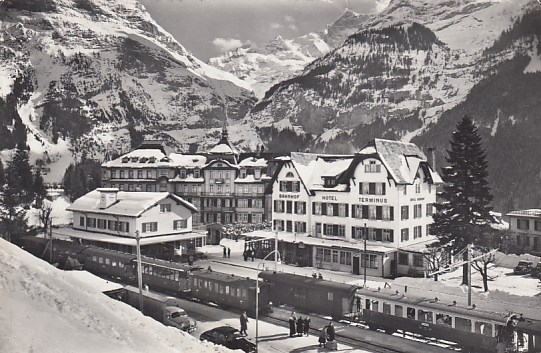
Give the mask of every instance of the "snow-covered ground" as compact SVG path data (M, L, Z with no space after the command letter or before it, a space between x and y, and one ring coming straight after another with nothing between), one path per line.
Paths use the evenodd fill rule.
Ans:
M36 258L4 240L0 239L0 337L0 352L13 353L25 352L53 353L76 352L81 353L110 352L121 353L176 352L229 352L225 348L200 342L195 338L174 328L164 326L151 318L143 316L139 311L104 295L100 292L109 285L106 281L99 282L92 276L81 277L82 273L64 272Z

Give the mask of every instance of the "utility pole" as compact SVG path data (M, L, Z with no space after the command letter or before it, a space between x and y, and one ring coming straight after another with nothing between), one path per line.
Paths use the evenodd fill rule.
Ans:
M472 280L471 265L472 259L471 244L468 244L467 249L467 253L468 263L467 261L468 267L468 306L472 306Z
M363 287L366 288L366 284L367 266L367 258L366 254L367 250L367 229L366 224L365 222L363 231L364 237L363 235L364 245L364 250L363 254L364 260L364 267L363 265L364 273L364 280Z
M139 299L139 303L140 311L143 312L143 303L142 282L142 271L141 260L140 239L140 234L138 230L137 229L135 233L136 237L135 236L136 240L137 262L137 273L138 279Z
M277 273L278 253L279 255L278 246L278 231L275 231L275 251L276 251L274 255L274 272Z
M49 238L50 246L50 259L51 265L53 262L53 245L52 228L52 218L49 222L49 234L50 240Z

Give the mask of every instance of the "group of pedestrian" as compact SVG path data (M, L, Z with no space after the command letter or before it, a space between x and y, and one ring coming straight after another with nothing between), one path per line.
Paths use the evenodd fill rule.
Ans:
M231 253L231 249L229 247L225 247L224 245L223 250L223 258L230 258Z
M249 250L245 250L243 254L244 260L245 261L249 260L248 259L248 258L252 258L251 259L253 263L255 256L255 251L252 249L247 249Z
M290 337L300 337L304 335L307 336L310 328L310 319L311 318L307 317L303 319L301 315L297 318L294 311L293 311L289 319Z
M334 342L335 338L335 329L332 321L330 323L322 328L321 327L320 334L318 339L319 345L319 347L326 347L328 341L329 342Z

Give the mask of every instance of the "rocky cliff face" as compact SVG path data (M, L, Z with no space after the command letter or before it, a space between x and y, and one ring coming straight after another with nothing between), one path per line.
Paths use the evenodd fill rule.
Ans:
M326 54L331 50L342 44L347 37L356 32L369 16L360 14L347 10L339 19L322 31L315 33L310 33L294 39L285 39L279 36L262 47L257 47L253 45L247 45L225 53L221 56L209 60L210 65L231 73L247 83L255 93L257 97L262 97L269 88L278 83L300 74L306 65L318 58Z
M540 194L520 200L519 194L531 194L525 184L540 186L539 173L541 162L533 162L529 148L538 147L526 130L531 130L535 114L533 110L521 108L517 101L527 106L537 106L539 99L531 95L541 88L538 76L541 69L539 44L541 17L541 6L535 1L437 1L393 0L385 11L370 17L359 31L349 37L344 44L308 65L301 74L278 84L271 88L245 119L246 123L254 123L267 143L280 144L269 140L269 136L279 136L275 131L287 129L295 132L309 148L331 152L353 152L373 137L379 137L417 142L423 147L439 147L439 161L442 166L444 151L460 115L467 113L485 130L487 152L491 165L491 184L496 195L495 206L499 209L538 206ZM500 163L499 155L504 149L510 162L520 160L531 165L532 172L525 183L510 195L503 181L514 182L519 172ZM511 135L499 130L508 123L517 133L511 142ZM497 147L513 143L515 148Z
M130 147L130 136L161 136L185 148L190 144L203 141L206 133L218 134L223 122L226 108L230 120L241 119L254 104L254 97L245 84L232 75L210 67L193 56L154 21L141 5L134 0L113 1L99 0L39 0L26 1L6 0L0 4L1 70L3 79L0 84L0 149L13 147L19 142L28 144L35 159L45 154L52 163L84 151L91 155L101 156L107 150Z

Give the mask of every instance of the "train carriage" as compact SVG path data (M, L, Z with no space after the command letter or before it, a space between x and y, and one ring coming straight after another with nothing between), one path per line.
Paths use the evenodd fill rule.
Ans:
M84 269L92 273L100 275L105 275L110 277L123 279L128 281L134 277L136 272L133 267L132 262L135 257L134 255L110 250L88 246L81 250L83 257Z
M250 315L254 315L256 310L256 283L254 279L206 270L190 273L190 278L191 296L196 299L206 302L212 302L222 307L246 310ZM260 314L269 311L269 286L262 282L259 287L259 301L258 305Z
M361 306L362 320L372 329L383 329L389 333L400 330L457 343L462 348L475 353L498 351L498 346L509 347L516 343L511 336L513 331L509 329L509 323L513 315L480 310L473 307L465 307L452 303L443 303L436 299L431 300L426 298L411 298L398 293L383 292L360 287L355 296L355 301Z
M274 305L284 304L292 306L298 310L309 312L316 312L322 314L331 316L336 319L348 316L352 310L353 299L357 286L310 277L303 276L287 273L276 273L272 271L262 271L259 276L271 285L271 299Z
M191 272L200 270L200 267L179 263L171 262L163 260L143 257L141 263L143 283L152 289L156 289L179 296L184 296L190 292L189 276ZM134 273L137 273L137 263L135 257L130 264L134 269Z
M78 263L82 263L84 257L80 252L86 247L71 241L57 239L53 239L34 236L24 236L19 239L20 247L37 257L45 260L51 263L57 263L59 268L64 269L80 269L80 265L75 268L70 267L74 262L67 262L68 258L76 259Z

